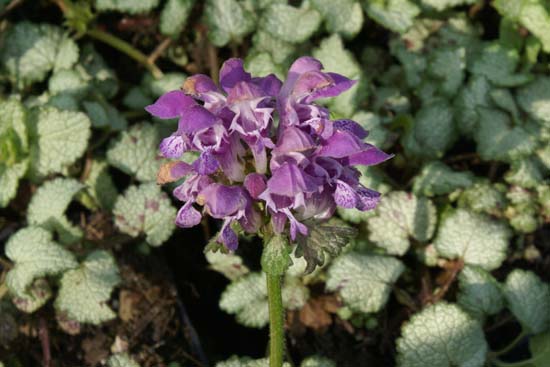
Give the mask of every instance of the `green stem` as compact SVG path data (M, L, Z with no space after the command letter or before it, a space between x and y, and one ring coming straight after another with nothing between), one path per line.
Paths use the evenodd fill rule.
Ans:
M93 38L105 43L118 50L124 53L135 60L140 63L148 69L156 79L157 79L163 76L162 71L153 63L149 60L147 56L127 42L111 34L98 29L90 29L86 31L87 35Z
M505 354L512 350L516 347L518 343L524 339L527 334L524 330L522 330L517 337L508 344L508 345L501 349L492 353L493 355L497 357Z
M279 275L266 273L267 281L268 298L269 308L270 332L270 344L269 367L282 367L284 351L284 310L282 300L282 276Z

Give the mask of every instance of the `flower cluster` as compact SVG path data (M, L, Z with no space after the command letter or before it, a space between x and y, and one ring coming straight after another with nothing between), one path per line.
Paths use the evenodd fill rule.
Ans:
M336 96L352 87L355 82L339 74L322 71L323 65L312 57L301 57L294 62L284 83L273 74L256 79L244 70L242 59L228 59L220 69L219 87L208 77L200 74L190 77L185 81L181 90L168 92L145 110L161 119L179 119L177 131L160 143L160 151L165 158L179 159L185 151L194 151L200 154L192 164L177 160L165 165L159 173L159 183L173 181L188 176L183 183L174 190L175 197L184 202L175 221L181 228L198 225L202 216L197 207L201 205L209 216L223 220L223 225L217 240L231 250L237 249L238 239L230 224L237 220L245 231L255 234L269 217L274 233L282 233L288 226L291 239L309 234L304 220L326 220L332 216L337 206L365 211L375 208L381 194L361 185L355 165L375 165L392 157L362 140L369 134L358 123L347 119L331 120L328 109L315 103L317 99Z

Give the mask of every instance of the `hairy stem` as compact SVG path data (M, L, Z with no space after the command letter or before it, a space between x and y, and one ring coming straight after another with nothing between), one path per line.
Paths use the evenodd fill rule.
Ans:
M282 302L282 276L273 274L266 273L267 283L269 310L270 330L270 344L269 367L282 367L284 351L284 310Z
M107 44L116 49L124 53L138 62L147 68L152 74L157 79L163 76L162 72L155 64L151 62L147 56L127 42L111 34L98 29L91 29L86 31L86 34L92 38L96 39Z

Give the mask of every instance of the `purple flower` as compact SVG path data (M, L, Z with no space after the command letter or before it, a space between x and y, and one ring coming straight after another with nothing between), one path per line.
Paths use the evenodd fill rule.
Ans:
M145 110L161 119L178 119L178 128L172 135L162 140L159 148L163 157L177 160L163 166L159 172L158 183L166 183L186 177L185 181L174 190L174 196L184 203L177 214L176 223L182 227L190 227L199 223L204 213L223 222L217 241L230 250L236 250L239 237L233 228L237 225L247 232L254 233L269 224L275 233L288 233L292 240L310 233L305 221L326 221L334 214L336 207L370 210L376 207L380 194L359 184L360 172L353 166L378 164L392 157L362 140L369 134L357 122L345 119L331 121L328 109L314 102L319 99L336 96L352 87L355 82L341 75L322 71L323 65L312 57L302 57L294 62L283 84L274 74L256 79L245 71L241 59L227 59L220 71L219 87L207 75L195 75L185 81L181 91L168 92ZM187 151L198 152L198 158L190 165L178 159Z

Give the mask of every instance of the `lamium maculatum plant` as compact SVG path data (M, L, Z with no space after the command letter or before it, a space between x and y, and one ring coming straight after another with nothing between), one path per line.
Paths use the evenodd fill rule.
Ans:
M259 235L263 240L262 268L267 278L270 325L270 367L282 367L284 338L281 290L282 277L290 263L290 248L293 243L300 247L296 254L306 257L309 272L323 262L322 250L315 248L315 237L321 235L326 240L345 245L354 229L326 224L333 215L336 207L353 208L363 211L375 209L381 194L360 184L357 165L375 165L392 157L362 140L369 134L357 122L347 119L332 119L327 108L315 103L319 99L337 96L354 85L355 81L335 73L323 72L323 64L311 57L301 57L293 63L283 83L273 74L263 77L253 77L244 70L242 59L226 60L220 71L219 86L205 74L188 77L180 90L167 92L145 110L159 119L179 119L177 130L159 144L161 154L172 161L162 166L158 175L159 184L185 179L172 193L184 203L177 213L176 225L186 228L199 224L204 214L224 221L215 241L229 252L238 248L238 233L242 231ZM185 152L196 152L197 159L189 164L181 158Z

